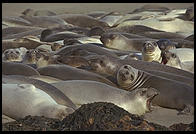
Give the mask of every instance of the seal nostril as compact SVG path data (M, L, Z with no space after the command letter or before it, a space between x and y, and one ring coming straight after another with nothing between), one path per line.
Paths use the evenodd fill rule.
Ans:
M128 68L127 64L126 66L124 66L125 69L129 69Z
M128 75L129 73L127 70L125 74Z

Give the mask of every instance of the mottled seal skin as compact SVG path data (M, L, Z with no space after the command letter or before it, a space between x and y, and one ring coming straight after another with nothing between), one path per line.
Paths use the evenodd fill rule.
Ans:
M58 63L55 58L57 57L46 51L46 52L35 49L30 49L32 50L28 50L25 55L23 60L22 63L29 64L36 64L36 66L37 68L46 66L52 64L58 64Z
M182 83L167 79L153 75L150 74L134 68L129 65L124 65L122 66L121 66L117 73L117 80L118 84L121 88L126 90L131 91L137 88L144 88L149 86L155 88L159 91L160 91L160 95L155 97L152 102L157 105L168 108L173 108L179 110L183 113L189 113L193 114L194 112L194 94L193 96L194 91L193 88Z
M108 84L109 85L116 87L116 85L107 79L102 76L98 75L98 74L87 71L86 70L78 69L74 67L69 66L64 64L65 65L52 64L54 65L49 65L45 67L38 68L37 71L42 75L50 76L53 77L63 80L88 80L97 81Z
M190 61L184 61L183 63L179 56L175 53L168 51L167 51L163 53L162 56L163 57L162 64L166 64L165 65L181 69L189 72L194 73L194 60L192 61L190 57Z
M109 33L106 33L102 34L100 39L104 46L110 48L116 49L119 50L123 50L128 51L126 50L140 52L142 51L142 47L145 41L147 41L147 39L138 38L134 39L129 39L122 35L118 33L114 34L115 33L111 34ZM150 39L153 40L155 39Z
M169 51L171 49L176 49L176 47L174 43L173 43L168 39L161 39L156 42L159 47L161 51Z
M6 115L10 116L11 118L16 119L23 118L28 115L37 116L44 116L52 118L56 118L61 120L68 115L74 112L75 111L71 108L61 105L57 104L48 94L35 87L34 85L30 84L2 84L2 92L3 96L2 101L2 112Z
M52 84L66 94L68 94L75 104L79 105L96 102L110 102L115 104L133 114L141 115L151 110L151 101L154 97L158 95L159 93L156 89L152 88L144 88L138 89L132 92L129 92L118 88L112 87L103 83L93 81L81 80L74 80L72 81L66 81L55 83Z
M21 63L17 63L9 62L2 61L2 74L7 75L22 75L26 76L39 75L39 72L33 68L27 65Z
M27 49L23 47L19 47L21 48L12 49L8 49L4 51L2 56L2 60L10 62L9 61L11 62L14 61L22 61L24 56L27 51Z
M145 61L151 62L152 61L158 61L160 63L162 60L161 54L161 50L159 48L158 44L154 41L147 41L143 44L142 53L142 60Z
M37 88L38 88L46 93L52 97L58 104L70 107L74 109L76 109L76 107L73 103L66 95L67 94L64 94L56 88L50 84L45 82L41 80L36 79L33 77L39 78L42 76L35 76L29 77L18 75L4 75L2 76L2 80L4 83L8 83L13 84L11 83L18 84L32 84Z

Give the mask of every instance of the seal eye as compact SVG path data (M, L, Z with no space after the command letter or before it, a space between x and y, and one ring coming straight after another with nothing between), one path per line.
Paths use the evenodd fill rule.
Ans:
M176 58L176 55L172 53L171 57L172 56L174 58Z
M17 54L20 54L18 53L20 52L16 51Z
M8 51L5 51L4 54L8 54Z
M103 60L100 60L100 64L103 64Z

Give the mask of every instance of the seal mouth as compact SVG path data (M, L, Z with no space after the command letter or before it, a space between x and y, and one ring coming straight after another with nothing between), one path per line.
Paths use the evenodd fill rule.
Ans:
M151 112L152 110L152 100L158 95L160 94L158 93L156 93L150 97L149 98L147 101L146 105L149 111Z

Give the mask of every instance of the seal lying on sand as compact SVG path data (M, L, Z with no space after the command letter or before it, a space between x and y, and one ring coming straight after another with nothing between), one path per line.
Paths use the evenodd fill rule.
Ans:
M31 84L2 84L2 110L3 114L7 115L12 118L15 119L23 118L28 115L37 116L44 116L52 118L56 118L61 120L68 115L74 112L75 111L71 108L61 105L57 104L49 95L37 88L35 88L35 86Z
M50 76L53 77L63 80L89 80L102 82L116 87L116 85L107 79L95 73L90 72L85 70L74 68L76 67L72 67L67 65L63 65L53 64L54 65L49 65L45 67L38 68L37 71L42 75Z
M145 41L147 41L147 39L138 38L134 39L129 39L124 36L120 34L113 34L105 33L104 35L103 33L100 39L101 41L106 47L120 50L123 50L128 51L126 50L135 51L140 51L140 52L142 51L142 47ZM152 39L150 40L155 40L153 39Z
M2 82L10 84L32 84L37 88L38 88L46 93L54 99L58 104L63 105L70 107L74 109L76 109L76 107L70 99L60 91L58 89L51 85L41 80L34 79L34 78L35 77L30 78L32 77L27 77L19 75L3 75ZM39 78L42 76L38 77L40 76L36 77L35 78Z
M116 88L110 86L99 82L90 81L82 80L74 80L72 81L67 81L55 83L51 84L53 85L59 89L65 94L66 94L72 99L75 104L79 105L96 102L110 102L115 104L133 114L141 115L150 110L150 104L152 99L157 95L158 95L158 91L156 89L152 88L141 88L136 90L132 92L129 92Z
M153 70L154 70L153 74L155 75L159 75L157 74L156 73L156 71L160 71L163 72L158 74L161 76L162 73L164 75L162 76L170 79L170 76L171 75L175 75L178 76L185 77L194 81L194 76L193 74L183 70L167 66L163 65L162 65L159 63L149 62L137 60L131 60L133 59L126 60L122 60L110 57L103 55L97 55L99 56L95 56L89 60L90 70L96 71L98 73L109 75L115 77L117 71L122 65L127 64L128 64L140 70L147 71L145 72L150 72ZM169 73L169 75L164 74L163 73ZM182 79L181 82L184 82L184 79ZM174 80L178 80L180 79L176 79Z
M134 68L129 65L124 65L122 66L121 66L117 73L117 77L116 77L118 84L121 88L126 90L131 91L138 88L152 87L158 89L156 90L160 91L160 95L155 97L152 102L157 105L168 108L172 108L180 110L182 110L181 113L191 113L191 115L194 111L194 92L193 88L190 87L182 83L164 78L152 75L148 73Z
M22 61L24 56L27 51L27 49L23 47L19 47L21 48L12 49L8 49L4 51L2 56L2 60L7 61L11 61L9 62L14 61Z
M22 75L26 76L39 75L39 72L33 68L27 65L20 63L7 62L3 61L2 64L2 74L9 75Z
M175 53L168 51L167 51L163 53L162 56L163 57L162 64L164 64L168 66L170 66L184 70L188 71L192 73L194 73L194 59L192 62L190 58L190 61L187 61L181 62L180 57Z

